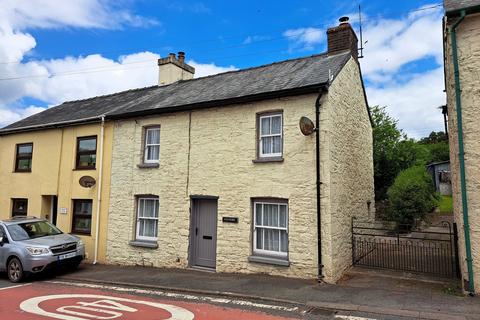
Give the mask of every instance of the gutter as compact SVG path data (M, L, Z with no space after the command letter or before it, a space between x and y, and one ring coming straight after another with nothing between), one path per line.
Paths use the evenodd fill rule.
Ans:
M458 51L456 31L460 24L464 19L466 15L466 10L462 10L459 17L455 22L450 29L450 33L452 45L452 55L454 71L455 89L455 98L457 118L457 131L459 150L459 162L462 206L463 222L465 242L466 257L468 276L468 288L469 294L473 296L475 292L473 272L473 262L471 248L470 232L467 195L464 150L462 116L462 109L461 88L458 55Z
M99 155L99 166L98 177L97 200L96 221L95 240L94 255L94 259L93 264L97 264L98 254L99 237L100 223L101 199L102 186L103 164L104 139L105 116L106 115L102 115L101 118L100 146Z
M327 87L323 86L320 91L315 103L315 130L316 134L315 138L316 144L316 191L317 213L317 234L318 274L318 281L320 282L324 278L323 271L324 266L322 262L322 235L321 212L321 195L320 164L320 111L321 103L320 101L323 95L327 91Z

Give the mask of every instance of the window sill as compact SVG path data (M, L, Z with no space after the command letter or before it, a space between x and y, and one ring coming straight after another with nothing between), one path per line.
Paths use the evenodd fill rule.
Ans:
M129 245L135 247L139 247L155 249L158 248L158 243L155 241L134 240L133 240L129 242Z
M90 168L74 168L73 171L87 171L89 170L94 171L97 169L94 167Z
M71 234L79 236L91 236L91 233L86 232L72 231Z
M13 171L13 173L30 173L33 171L29 170L17 170Z
M284 158L282 157L273 157L269 158L265 157L266 158L258 158L251 161L254 163L261 163L278 162L283 162L284 160Z
M279 266L289 267L290 266L290 262L288 260L284 260L282 259L269 257L257 256L256 256L253 255L248 257L248 261L251 262L257 263L268 264Z
M159 167L159 163L140 163L142 164L137 164L137 167L142 169L147 168L157 168Z

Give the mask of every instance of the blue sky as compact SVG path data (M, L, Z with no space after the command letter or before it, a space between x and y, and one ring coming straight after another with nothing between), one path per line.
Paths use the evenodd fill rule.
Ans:
M171 52L186 51L188 62L197 68L197 77L220 72L264 64L323 52L326 48L326 28L337 25L339 16L348 15L358 32L358 3L362 4L365 48L365 58L361 60L370 104L387 105L390 113L399 120L399 124L412 138L427 135L431 130L442 130L442 116L437 107L445 103L443 87L441 25L442 9L440 3L429 1L288 1L218 1L76 0L60 1L38 0L24 1L0 0L0 76L0 127L66 100L82 98L156 84L157 75L156 59Z

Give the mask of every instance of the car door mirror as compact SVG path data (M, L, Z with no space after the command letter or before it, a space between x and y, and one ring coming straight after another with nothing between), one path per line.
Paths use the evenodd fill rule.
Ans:
M4 236L1 236L0 234L0 246L3 246L4 242L4 238L5 240Z

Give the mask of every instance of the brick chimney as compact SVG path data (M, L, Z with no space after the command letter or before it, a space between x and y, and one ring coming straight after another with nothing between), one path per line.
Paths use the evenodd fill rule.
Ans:
M170 53L167 58L162 58L158 59L159 73L159 78L158 85L160 86L170 84L180 80L188 80L193 78L195 72L195 68L185 63L185 52L178 52L178 60L174 53Z
M358 40L355 32L348 21L349 21L349 17L343 17L339 19L340 23L337 27L330 28L327 30L328 46L328 54L334 54L349 50L350 50L353 57L358 60Z

